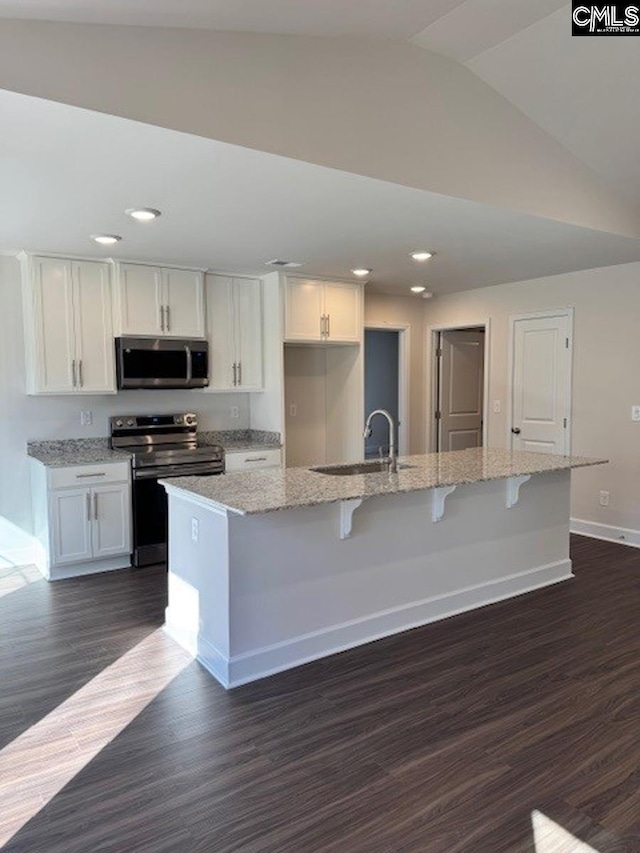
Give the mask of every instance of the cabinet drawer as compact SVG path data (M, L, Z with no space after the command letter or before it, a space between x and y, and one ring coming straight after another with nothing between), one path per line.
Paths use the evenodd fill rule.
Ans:
M225 468L227 472L235 472L243 470L253 470L264 468L279 467L281 464L281 450L272 448L263 450L234 452L227 452L225 456Z
M127 482L130 478L130 465L126 462L110 463L49 469L49 480L48 484L50 489L56 489L69 487L88 486L112 482Z

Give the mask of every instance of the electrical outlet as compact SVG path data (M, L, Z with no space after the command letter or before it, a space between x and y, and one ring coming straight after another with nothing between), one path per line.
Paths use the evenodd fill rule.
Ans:
M631 419L636 422L640 421L640 405L633 405L631 411Z
M600 496L599 502L602 507L608 507L610 502L610 491L601 490L599 494Z
M195 517L191 517L191 537L193 542L198 542L199 534L199 520Z
M239 407L237 406L232 406L230 409L230 417L233 419L238 419L239 417Z
M291 405L290 403L289 411L290 417L296 417L297 415L297 405L296 403L292 403Z
M501 401L499 400L494 400L493 403L493 414L497 414L501 412Z
M83 426L88 426L92 425L93 420L93 416L92 411L88 410L80 411L80 424Z

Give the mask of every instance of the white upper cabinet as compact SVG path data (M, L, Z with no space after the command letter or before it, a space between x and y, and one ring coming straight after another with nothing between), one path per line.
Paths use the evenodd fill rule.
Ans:
M362 338L363 318L363 289L361 284L352 283L328 282L288 277L285 282L285 341L332 343L360 343Z
M119 263L116 266L116 297L115 301L116 327L119 335L140 335L159 336L164 333L164 303L162 299L162 270L158 267Z
M112 312L109 263L28 256L22 256L27 380L27 394L96 394L115 393L115 362L111 316Z
M262 326L262 286L259 279L254 279L216 275L206 275L207 301L207 330L209 339L210 383L208 391L232 390L243 391L261 390L263 385Z
M201 271L178 269L127 263L116 263L116 292L115 309L116 327L118 335L165 336L192 338L202 338L205 334L204 311L204 276Z

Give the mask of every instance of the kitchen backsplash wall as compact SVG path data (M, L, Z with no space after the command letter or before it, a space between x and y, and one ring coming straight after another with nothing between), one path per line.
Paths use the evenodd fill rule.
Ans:
M8 540L20 541L31 532L29 469L26 454L26 442L30 439L92 438L108 435L108 417L117 414L193 411L198 414L201 428L207 430L245 429L249 427L249 395L209 393L197 391L127 391L108 396L48 397L28 397L25 393L25 363L20 266L14 257L0 256L0 556L18 545L7 545ZM92 412L92 425L80 426L80 414L83 410ZM231 411L235 406L238 416L234 418Z

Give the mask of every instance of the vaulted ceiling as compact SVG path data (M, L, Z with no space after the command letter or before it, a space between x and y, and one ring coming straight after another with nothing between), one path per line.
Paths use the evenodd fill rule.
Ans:
M448 290L637 259L640 230L640 158L636 157L640 127L640 51L635 38L571 38L570 4L555 0L373 0L301 3L296 0L77 0L0 0L0 18L33 22L16 31L8 19L0 28L8 33L0 63L0 87L75 104L292 157L309 163L287 163L287 158L254 157L225 147L198 149L210 169L225 161L226 180L211 175L201 184L212 192L233 193L229 169L239 169L237 201L251 205L240 172L247 167L257 186L279 188L282 197L301 210L310 198L292 190L292 180L320 199L317 215L291 216L285 205L253 241L246 229L254 217L245 216L245 267L257 268L266 254L305 254L314 272L335 275L350 262L375 265L380 272L379 288L393 290L412 282L413 268L389 260L425 234L422 243L446 245L435 285ZM328 114L323 91L314 91L318 117L303 113L305 88L298 103L291 101L287 64L264 63L264 112L260 111L259 74L245 116L233 114L236 134L225 134L226 103L217 91L207 106L197 85L206 43L184 33L159 45L159 57L174 56L170 71L180 67L176 45L194 44L193 100L204 107L199 121L189 123L187 98L181 106L181 121L165 121L160 97L181 97L170 76L149 89L157 70L134 77L133 65L123 74L145 90L147 109L127 111L105 63L112 57L114 74L130 60L131 46L159 42L149 27L341 38L300 44L309 62L309 81L321 80L315 63L327 45L327 98L352 85L340 67L340 43L346 45L356 67L363 57L380 57L381 78L372 84L377 95L384 86L383 68L416 64L413 55L398 48L402 44L446 57L449 65L428 59L424 78L407 97L407 78L394 78L408 104L398 102L399 91L390 91L386 124L373 100L348 123L348 109L336 116ZM40 193L28 171L29 140L10 135L0 142L0 155L13 167L8 184L22 200L17 206L6 191L3 202L20 213L0 237L0 250L37 239L45 249L45 232L25 201L44 198L44 187L55 188L56 167L70 168L63 146L76 145L84 163L100 152L102 177L114 186L112 169L87 116L68 113L68 127L87 126L82 140L69 139L62 126L57 131L59 160L39 152L52 174L41 174ZM39 85L19 79L33 64L28 55L63 30L37 29L39 20L103 25L104 38L69 52L68 47L91 32L76 30L49 57L51 85L39 67ZM231 204L228 220L213 218L220 241L209 241L230 268L243 266L238 214L243 204ZM215 265L215 259L197 249L197 240L174 220L175 229L163 246L177 262L181 246L192 246L198 264ZM187 157L188 138L177 133L171 140L155 128L159 156L149 161L165 172L164 188L169 197L180 188L167 181L163 157L180 145ZM82 185L72 187L75 208L102 220L108 215L94 194L108 191L97 181L92 199L82 199ZM95 102L71 92L100 49L94 80ZM27 38L22 68L6 48L23 33ZM387 164L370 153L392 148L405 131L405 144ZM324 208L323 182L340 201L335 219ZM264 43L264 57L295 52L290 43ZM82 233L71 215L65 240L74 251ZM462 68L492 88L494 101L462 76ZM140 256L156 251L148 231L135 250ZM420 144L426 129L433 147L420 162ZM250 135L260 121L272 136L261 140ZM137 166L122 146L123 175ZM11 120L10 101L0 100L2 123ZM410 115L410 104L422 101L424 120ZM37 127L37 101L31 98L29 123ZM311 138L324 156L311 157L305 145ZM209 45L216 62L223 53L219 40ZM281 80L280 100L274 93L269 73ZM482 160L482 150L494 147L495 163ZM249 91L231 87L240 105ZM618 237L573 226L581 225L618 233ZM113 125L114 140L126 136L121 125ZM382 249L379 236L386 233L394 244ZM475 138L464 125L466 118L479 129ZM116 27L136 27L126 39ZM554 204L568 198L568 215ZM140 194L149 194L154 181L140 186ZM502 162L502 186L493 171ZM372 212L366 205L384 205L384 211ZM318 172L325 165L343 172ZM333 138L321 123L333 124ZM258 238L268 236L274 251ZM492 131L504 129L504 142ZM347 201L354 192L362 204ZM613 211L619 199L622 219ZM439 139L443 122L451 125ZM117 59L111 46L120 43ZM17 222L26 229L21 240ZM130 203L152 203L139 197Z

